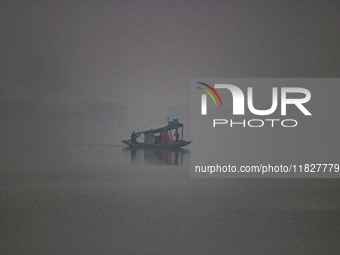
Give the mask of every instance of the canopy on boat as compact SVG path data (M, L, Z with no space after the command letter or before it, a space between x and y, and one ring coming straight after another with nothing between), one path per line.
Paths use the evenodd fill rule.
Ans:
M140 134L145 133L143 134L150 133L156 133L161 132L165 130L169 130L176 129L184 126L183 125L182 123L179 123L178 119L173 119L172 121L168 121L168 125L163 125L152 128L145 130L137 132L136 133L136 134Z

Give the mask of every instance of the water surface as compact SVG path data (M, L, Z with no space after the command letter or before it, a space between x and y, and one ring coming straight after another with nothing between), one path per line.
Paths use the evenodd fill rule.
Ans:
M191 150L164 151L154 150L130 150L119 141L129 135L129 131L114 125L98 125L60 121L26 123L14 122L2 124L0 199L1 225L0 232L0 254L75 254L338 254L340 250L339 240L340 226L340 207L339 203L340 185L339 180L278 180L244 179L204 180L190 179L189 169Z

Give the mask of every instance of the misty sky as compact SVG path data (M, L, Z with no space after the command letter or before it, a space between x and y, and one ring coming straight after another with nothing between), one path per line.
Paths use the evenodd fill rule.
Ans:
M45 1L1 1L0 3L0 39L1 55L0 64L1 98L2 102L23 102L43 98L43 102L64 105L76 104L86 102L118 102L127 105L129 114L143 114L161 112L168 106L189 103L189 79L195 77L339 77L340 12L339 1L255 1Z

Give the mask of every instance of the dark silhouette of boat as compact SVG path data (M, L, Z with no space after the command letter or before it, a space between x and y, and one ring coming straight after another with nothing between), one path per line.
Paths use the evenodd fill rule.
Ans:
M135 148L180 148L190 144L193 141L185 141L183 138L183 124L178 121L178 119L174 119L171 121L168 120L168 124L159 127L153 128L147 130L136 132L131 133L131 139L125 140L121 141L130 147ZM142 135L144 136L144 141L140 141L136 140Z

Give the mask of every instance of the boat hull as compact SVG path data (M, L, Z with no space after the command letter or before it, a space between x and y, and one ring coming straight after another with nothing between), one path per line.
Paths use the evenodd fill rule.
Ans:
M132 148L180 148L190 144L192 142L190 141L186 141L182 140L169 143L162 143L152 144L136 143L131 143L131 140L122 140L122 142Z

